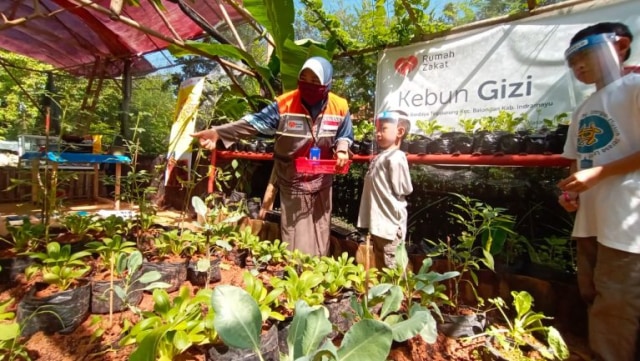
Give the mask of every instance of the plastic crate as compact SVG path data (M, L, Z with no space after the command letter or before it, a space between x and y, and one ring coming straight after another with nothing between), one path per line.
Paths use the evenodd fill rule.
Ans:
M352 160L348 160L346 165L340 169L336 169L336 160L310 160L306 157L301 158L295 158L295 165L297 173L310 174L346 174L348 171Z

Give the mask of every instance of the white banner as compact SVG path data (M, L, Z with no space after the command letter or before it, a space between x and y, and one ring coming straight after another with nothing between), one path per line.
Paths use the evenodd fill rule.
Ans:
M190 179L191 169L191 157L192 159L191 145L193 138L189 135L194 132L200 99L204 88L204 77L197 77L187 79L181 83L178 94L174 122L171 129L169 147L167 157L167 167L165 173L165 185L169 184L172 180L177 182L177 177L186 180Z
M605 21L619 21L628 25L635 36L631 57L624 65L640 64L640 0L604 1L600 0L555 11L516 22L509 23L399 48L388 49L380 53L378 64L376 95L376 111L399 109L408 112L413 123L412 133L418 133L414 121L436 119L440 125L460 129L459 120L497 115L500 110L526 115L533 126L541 126L543 118L552 118L559 113L571 111L595 88L576 83L566 65L563 56L572 36L581 29L589 25Z

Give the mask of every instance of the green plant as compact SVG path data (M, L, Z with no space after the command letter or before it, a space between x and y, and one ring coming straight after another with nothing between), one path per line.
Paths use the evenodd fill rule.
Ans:
M178 295L171 300L166 291L162 289L154 289L153 294L154 306L152 311L143 312L140 321L128 329L126 334L120 341L121 346L137 343L137 347L130 356L129 361L171 361L190 347L194 345L201 345L210 343L218 337L213 326L214 314L210 306L207 312L203 314L203 307L209 305L211 297L211 290L201 289L196 295L192 297L188 288L183 286L179 291Z
M245 289L257 303L261 313L263 322L270 318L280 321L282 321L286 318L279 312L276 309L278 302L278 297L285 291L282 288L274 287L269 291L262 281L251 273L249 272L244 272L243 277Z
M26 348L20 341L21 327L19 323L15 321L15 313L8 310L14 305L15 298L10 298L0 302L0 358L7 361L20 360L24 361L31 360Z
M71 252L71 246L67 244L61 247L58 242L52 242L46 245L46 252L28 252L30 257L40 261L28 266L25 271L25 274L29 280L37 272L41 272L43 281L48 284L57 286L62 291L68 289L72 283L85 275L90 269L90 265L89 267L83 259L92 255L87 251Z
M302 300L295 303L295 314L287 338L288 349L286 354L281 356L281 360L290 361L317 360L366 361L382 361L386 360L390 350L392 341L392 328L383 322L371 319L362 320L353 325L347 332L338 348L329 340L325 341L326 337L331 331L331 325L325 310L322 306L310 306ZM223 342L228 346L243 349L249 349L255 352L259 360L265 361L260 351L260 337L262 326L262 317L256 301L242 289L234 286L222 285L214 289L211 303L216 315L214 322L214 326Z
M172 229L172 230L165 232L161 234L155 239L154 244L157 256L161 258L165 258L170 256L176 256L178 257L183 255L184 249L187 243L183 238L178 229Z
M530 346L535 340L535 334L541 334L548 346L535 348L544 358L551 360L564 360L569 358L569 351L563 339L560 334L554 327L543 325L542 320L551 318L540 312L535 312L532 310L533 302L533 298L527 291L512 291L513 303L516 313L513 319L509 318L505 310L508 308L504 300L499 297L487 300L499 311L507 327L500 327L492 324L486 332L480 335L487 335L494 336L501 348L513 359L523 355L519 347Z
M40 241L45 234L45 225L41 223L32 224L27 216L23 220L23 224L19 226L10 225L7 220L7 229L11 238L0 237L1 240L9 244L15 253L19 254L36 250L40 244Z
M127 241L120 235L117 234L110 238L105 237L100 241L89 242L86 246L86 250L99 256L99 263L102 269L103 268L109 269L110 273L120 277L120 275L115 267L116 265L116 261L121 254L128 254L134 252L136 249L136 242Z
M70 232L80 240L84 239L84 238L95 223L92 217L78 213L69 213L65 215L62 219L62 225L66 227Z
M543 121L544 126L545 126L550 129L556 128L559 125L565 125L569 124L570 118L568 113L564 112L556 114L552 117L554 118L544 118Z
M361 271L362 269L356 265L353 257L349 257L348 252L343 252L338 258L322 256L319 263L315 268L322 274L324 274L324 278L320 285L321 290L329 297L336 297L348 290L355 289L353 284L363 283L365 276Z
M298 275L295 269L289 265L284 268L285 274L282 279L274 278L271 279L272 287L284 289L285 300L284 307L290 310L294 308L297 301L303 300L310 305L315 305L322 304L324 297L322 292L318 287L324 279L324 275L316 271L309 270L305 270Z
M123 276L123 281L122 286L112 284L111 288L119 299L126 303L130 292L137 291L151 290L170 287L170 284L163 282L156 282L162 277L159 271L148 271L139 275L143 261L143 257L140 251L136 250L129 254L123 253L118 254L115 265L115 273ZM127 307L135 313L140 314L140 310L134 305L127 304ZM140 288L138 284L146 285Z
M127 220L117 215L110 215L103 219L101 218L96 220L95 225L96 229L104 232L106 237L112 237L116 234L121 233L127 233L127 232L131 225Z
M428 311L429 307L442 318L440 310L438 305L443 302L450 304L448 297L444 293L446 287L440 282L457 277L461 274L456 271L450 271L442 274L429 270L433 261L429 258L425 258L417 274L408 269L408 257L404 243L400 243L396 250L396 267L392 269L384 268L380 276L380 284L393 285L386 296L387 289L376 286L371 290L384 291L373 298L375 306L375 298L384 298L384 302L390 305L397 302L392 308L396 315L391 320L395 322L398 316L402 318L412 318L412 312L407 315L397 312L401 310L421 310ZM434 324L428 323L428 329L420 331L432 337ZM364 302L361 311L368 315L364 308L372 306ZM401 299L395 294L399 289L401 293ZM420 302L415 305L414 300L419 298ZM429 338L431 343L435 339ZM372 295L370 290L368 295Z
M444 127L437 123L439 122L435 119L431 119L433 120L418 120L416 121L416 125L427 137L431 136L435 133L444 131Z
M474 133L474 132L478 126L479 122L479 120L474 118L462 118L458 120L458 125L462 128L465 133Z
M372 138L375 133L375 127L373 123L367 120L362 120L353 124L354 141L362 141L367 138Z
M552 235L553 236L544 237L542 242L528 243L527 244L531 262L544 265L556 269L566 272L568 271L575 272L576 270L575 250L573 247L573 242L567 237Z
M477 200L460 194L453 193L461 202L461 204L452 204L459 212L448 212L449 215L453 217L456 222L464 228L458 239L463 244L466 249L472 249L476 240L481 240L481 244L484 255L484 263L491 269L493 269L493 255L500 253L508 236L516 235L513 229L515 225L515 221L514 217L505 213L506 209L492 206L483 202Z

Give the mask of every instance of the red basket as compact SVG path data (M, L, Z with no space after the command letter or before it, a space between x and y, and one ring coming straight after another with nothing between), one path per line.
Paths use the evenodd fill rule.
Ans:
M336 168L337 160L309 160L307 157L295 158L295 165L297 173L310 174L346 174L348 171L352 160L348 160L346 165L340 169Z

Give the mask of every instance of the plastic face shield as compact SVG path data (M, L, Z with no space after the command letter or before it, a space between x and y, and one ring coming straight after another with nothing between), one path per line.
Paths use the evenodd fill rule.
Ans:
M399 120L400 120L401 116L399 113L392 111L383 111L376 116L375 120L375 124L376 130L384 123L398 124Z
M577 73L584 71L590 74L594 82L600 82L605 85L617 80L621 77L621 67L617 53L614 44L618 37L613 33L606 33L588 36L572 45L565 51L565 58L569 67L573 69L574 76L580 77Z

